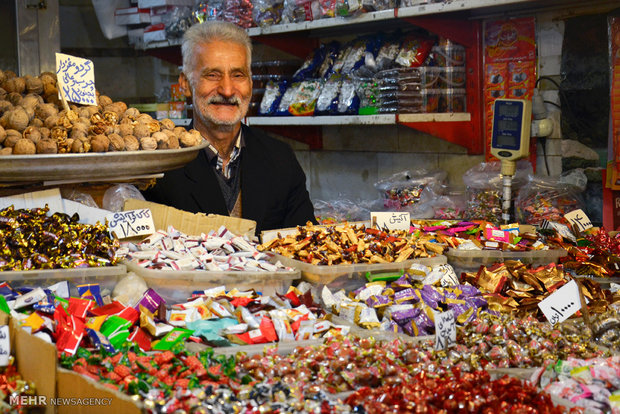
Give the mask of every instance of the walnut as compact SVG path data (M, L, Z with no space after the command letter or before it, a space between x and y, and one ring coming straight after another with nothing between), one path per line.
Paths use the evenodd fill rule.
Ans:
M154 120L149 114L143 113L144 114L140 114L136 119L137 122L142 123L150 123L154 121Z
M11 129L7 129L6 132L6 136L3 142L4 147L13 147L17 141L23 138L21 133L18 131Z
M0 84L4 83L6 80L6 73L5 75L4 71L0 70Z
M160 126L159 122L154 120L154 121L145 124L148 128L151 134L155 133L160 131Z
M137 124L134 128L133 134L136 138L140 139L141 138L150 136L151 132L147 125L143 124Z
M87 132L91 125L91 124L88 118L84 118L80 117L73 124L73 129L76 130L80 130L86 132Z
M64 127L60 126L56 126L52 128L51 129L50 134L50 138L60 142L64 142L68 136L68 132L67 131Z
M11 155L12 155L12 150L14 149L10 147L7 147L0 149L0 156Z
M3 114L8 111L12 109L13 109L13 104L7 100L3 100L1 101L0 102L0 114Z
M15 78L8 79L3 83L3 87L8 93L15 92L13 93L23 94L26 89L26 80L22 77L13 77Z
M133 125L125 123L126 124L120 124L118 125L119 131L119 135L124 136L122 137L129 135L133 135L134 129Z
M24 107L22 106L28 117L29 123L33 119L35 114L34 107L30 106Z
M125 147L127 151L134 151L139 150L140 146L140 143L135 136L131 135L127 135L123 137L125 143Z
M117 113L115 112L106 110L103 114L103 118L109 123L115 125L113 124L117 124L119 117Z
M7 95L7 91L4 89L0 87L0 100L5 100ZM0 83L1 85L1 81Z
M160 121L161 127L162 130L166 129L167 130L172 130L175 128L175 124L174 123L171 119L165 118Z
M73 139L77 139L81 140L85 139L88 135L87 130L86 131L79 129L77 129L73 128L69 136Z
M58 92L59 91L55 91L55 92L49 95L45 95L45 101L48 103L54 104L57 107L61 107L62 105L62 103L60 99L57 94Z
M99 108L96 106L84 106L86 107L82 107L82 109L86 109L90 115L88 116L85 117L88 118L92 117L94 114L99 112Z
M146 150L156 150L157 148L157 142L154 138L149 136L145 136L145 137L140 138L140 145L141 149Z
M179 138L180 145L183 147L190 147L198 145L202 142L202 137L197 130L192 129L188 133L187 131L181 134Z
M50 129L50 130L54 127L58 125L59 119L59 117L54 115L51 115L44 120L44 126Z
M20 107L16 107L9 113L8 126L13 129L17 130L21 132L27 127L30 119L27 113L24 108Z
M13 110L6 112L0 117L0 126L2 126L4 128L9 128L9 118L12 111Z
M187 131L184 127L178 126L173 129L173 133L174 132L176 136L180 138L180 135L185 132L187 132Z
M119 122L119 125L130 125L133 127L136 123L131 119L127 117L123 117Z
M168 135L162 132L156 132L151 136L157 143L157 148L160 149L168 149L169 147L169 140Z
M112 151L124 151L126 146L125 147L125 142L124 140L120 135L116 134L112 134L108 136L110 143L109 150Z
M0 128L0 145L4 141L7 135L6 131L5 130L1 125Z
M123 118L127 118L133 121L134 120L139 116L140 116L140 113L138 109L137 108L129 107L131 108L127 108L127 109L123 115Z
M40 126L39 131L41 135L41 139L48 139L50 136L51 132L49 128L45 127L41 127Z
M9 94L8 92L6 99L10 102L15 106L16 106L20 105L23 98L21 94L14 92L10 92Z
M29 126L33 126L39 128L44 126L44 124L42 120L38 118L35 117L30 121Z
M105 95L100 95L98 98L98 105L103 108L113 103L112 99Z
M20 138L15 144L13 148L13 155L28 155L36 153L36 147L34 143L30 140L25 138Z
M36 145L36 152L39 154L56 154L58 151L58 147L56 141L49 139L41 139Z
M121 118L128 108L126 103L121 101L116 101L118 102L114 102L114 106L115 104L120 110L119 118Z
M41 134L38 128L33 126L28 126L23 132L23 137L30 140L35 144L37 144L41 139Z
M17 75L14 71L10 70L5 70L4 73L6 77L6 80L11 79L17 77Z
M28 93L32 93L41 94L43 91L43 83L39 78L33 77L27 77L26 80L26 90Z
M56 84L57 82L57 75L53 72L52 72L47 71L40 74L39 77L44 84L47 83L51 83Z
M93 152L107 152L110 145L110 141L108 137L106 135L100 134L95 136L91 139L91 148Z
M169 135L168 138L168 148L171 149L179 149L180 147L179 139L175 136L177 135Z
M78 114L73 110L69 110L69 111L64 110L60 112L59 113L59 119L58 123L68 129L72 127L74 122L78 120L79 118Z
M85 153L90 151L91 147L90 141L88 140L84 140L75 139L72 144L71 151L73 153Z
M90 112L87 107L83 107L78 109L78 116L81 118L90 118L91 116Z

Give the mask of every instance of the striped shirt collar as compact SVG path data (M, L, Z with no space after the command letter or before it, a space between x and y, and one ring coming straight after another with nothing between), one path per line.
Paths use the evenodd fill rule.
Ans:
M216 148L209 142L205 150L208 159L211 164L215 158L217 158L216 165L216 169L227 179L229 179L231 175L231 167L240 155L241 149L245 144L242 135L241 128L236 140L235 144L231 153L230 159L225 168L224 166L223 160Z

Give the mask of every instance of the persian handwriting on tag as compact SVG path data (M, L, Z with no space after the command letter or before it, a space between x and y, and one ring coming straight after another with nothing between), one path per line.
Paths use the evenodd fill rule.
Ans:
M456 324L453 312L450 310L448 311L434 314L435 324L435 350L443 350L456 343Z
M373 227L378 227L379 229L396 230L402 230L409 231L410 227L410 212L371 212L371 222Z
M66 100L74 103L88 105L96 105L97 101L95 88L94 73L94 66L91 60L76 57L60 53L56 53L56 72L59 86Z
M120 239L136 236L145 235L149 235L155 232L155 227L150 209L140 209L136 210L124 211L110 214L106 217L108 221L108 225L110 233L115 232L117 237Z
M574 226L580 231L583 231L593 227L590 219L583 210L577 209L565 214L564 217L566 219Z
M10 348L9 325L2 325L0 328L0 366L6 366L9 364Z
M572 281L561 287L538 304L539 307L547 319L552 325L563 322L579 310L581 309L581 302L579 294L579 288L576 282L573 279Z

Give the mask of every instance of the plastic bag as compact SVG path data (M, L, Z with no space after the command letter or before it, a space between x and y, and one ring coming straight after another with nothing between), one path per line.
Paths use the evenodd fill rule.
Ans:
M442 188L440 194L434 194L432 202L434 213L434 218L447 220L458 219L464 219L467 206L467 198L465 188L459 189Z
M378 112L380 104L378 83L372 78L370 79L360 79L357 85L357 94L360 101L359 110L359 114L364 115L371 115Z
M316 74L317 70L319 69L325 58L327 51L326 45L321 45L316 49L311 52L302 65L294 74L292 80L294 82L298 82L303 80L317 77Z
M492 161L487 163L483 162L473 167L466 171L463 177L463 181L467 189L467 202L466 219L471 220L485 220L497 223L501 222L502 217L502 191L501 161ZM527 178L529 174L533 174L533 169L529 160L521 160L517 162L517 169L512 181L512 194L516 194L519 189L527 182ZM514 200L513 196L510 200Z
M317 99L321 90L323 82L320 80L304 80L306 81L300 82L296 90L296 94L292 97L291 102L288 108L289 113L296 116L313 116L316 105Z
M162 20L165 25L166 34L168 38L181 38L187 29L192 25L193 21L192 10L188 7L176 7L171 11L162 16Z
M342 83L342 77L338 74L334 74L326 81L322 88L318 97L315 111L315 115L332 115L337 113L338 105L338 99Z
M358 114L360 104L360 100L356 93L358 82L360 81L353 79L344 79L341 84L337 108L338 114L354 115Z
M362 5L360 0L335 0L335 11L338 16L347 17L351 17L361 13L362 11Z
M227 21L235 24L240 27L247 28L252 27L253 24L252 15L253 6L251 0L223 0L222 7L221 20Z
M112 293L112 298L120 302L124 305L130 307L134 307L140 300L148 287L144 279L133 272L129 272L126 276L121 279L116 285Z
M144 197L136 187L130 184L118 184L107 189L103 195L102 206L104 209L116 212L122 212L125 200L132 198L133 199L145 200Z
M376 200L360 200L354 201L344 197L337 200L332 200L328 201L322 200L313 200L314 211L318 222L321 224L330 224L348 221L364 221L369 220L373 205L376 203Z
M413 171L404 171L396 173L391 176L381 180L374 184L375 188L380 192L384 200L384 207L389 208L403 208L421 202L427 202L431 200L432 195L429 191L431 187L442 185L448 175L445 171L437 170L431 171L424 169ZM429 187L429 189L425 191Z
M99 207L90 194L84 193L72 188L61 188L61 194L62 198L74 201L90 207L99 208Z
M283 81L278 83L270 80L267 83L265 87L265 91L262 98L259 109L259 114L264 115L273 115L277 109L283 94L283 92L286 88L287 82Z
M406 67L419 67L423 65L427 58L435 41L435 39L419 35L417 35L404 41L398 54L395 61L398 65Z
M258 26L265 27L280 23L282 18L283 6L283 0L254 0L252 14L254 23Z
M585 210L585 204L582 195L588 180L582 170L573 170L556 177L546 177L530 175L528 183L521 188L515 202L515 208L517 217L520 222L539 226L543 220L566 223L563 215L577 209Z
M318 0L310 1L312 0L284 0L282 15L282 23L295 23L305 21L313 20L313 15L319 16L319 4Z

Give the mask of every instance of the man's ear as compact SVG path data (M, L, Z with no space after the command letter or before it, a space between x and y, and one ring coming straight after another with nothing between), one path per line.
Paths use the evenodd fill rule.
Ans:
M190 98L192 97L192 93L189 82L184 72L181 72L178 79L181 89L181 90L185 97Z

